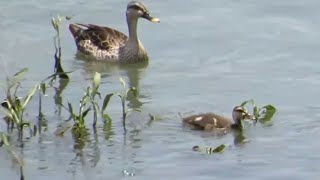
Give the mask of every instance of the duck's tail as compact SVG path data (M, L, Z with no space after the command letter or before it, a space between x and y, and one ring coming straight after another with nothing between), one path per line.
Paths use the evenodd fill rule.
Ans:
M70 24L69 27L69 29L74 38L77 39L82 30L83 30L79 25L75 24Z

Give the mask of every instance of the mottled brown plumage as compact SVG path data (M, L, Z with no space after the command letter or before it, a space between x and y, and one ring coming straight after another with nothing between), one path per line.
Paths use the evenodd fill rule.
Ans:
M86 40L91 40L91 41L94 45L99 47L100 49L107 50L111 49L111 47L115 46L119 46L119 47L124 45L128 38L126 35L116 30L107 27L103 27L91 24L83 24L77 23L75 24L70 24L69 28L72 34L75 38L76 45L80 48L79 45L80 42ZM117 39L117 42L114 41L114 39ZM82 27L84 27L87 29L82 29Z
M76 45L78 50L83 53L92 57L98 60L113 62L128 63L139 62L143 61L148 60L148 55L142 44L139 40L137 34L137 24L139 18L143 18L147 19L152 22L159 22L159 19L151 17L145 5L140 2L136 1L132 1L128 3L126 14L129 32L129 36L111 28L90 24L80 24L78 23L69 25L69 29L75 40Z

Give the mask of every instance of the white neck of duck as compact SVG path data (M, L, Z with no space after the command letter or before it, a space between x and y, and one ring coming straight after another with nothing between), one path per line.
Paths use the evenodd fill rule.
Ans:
M137 34L137 30L138 18L134 17L131 17L127 15L127 19L129 35L128 40L126 43L125 48L125 52L129 54L139 56L134 58L145 58L147 57L146 52L142 44L139 39Z
M128 26L129 34L128 42L132 43L136 43L138 46L139 42L139 41L137 33L137 28L138 18L134 18L129 16L127 16L127 22Z

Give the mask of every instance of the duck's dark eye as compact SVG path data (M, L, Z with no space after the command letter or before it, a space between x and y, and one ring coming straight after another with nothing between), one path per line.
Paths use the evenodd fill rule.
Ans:
M143 13L143 9L140 7L136 5L133 5L128 8L130 9L141 10Z

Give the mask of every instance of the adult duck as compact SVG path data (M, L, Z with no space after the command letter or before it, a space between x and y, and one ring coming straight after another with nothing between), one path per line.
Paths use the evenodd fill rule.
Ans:
M143 18L148 20L152 22L160 22L160 20L151 16L148 9L143 3L136 1L132 1L127 4L126 16L128 27L129 34L128 36L114 29L91 24L80 24L78 23L69 25L69 29L73 36L78 50L83 53L98 60L111 62L126 63L131 63L140 62L148 60L148 56L147 52L142 44L139 39L137 33L137 26L139 18Z

